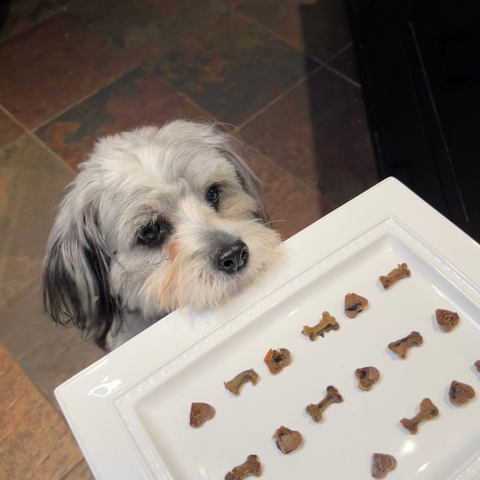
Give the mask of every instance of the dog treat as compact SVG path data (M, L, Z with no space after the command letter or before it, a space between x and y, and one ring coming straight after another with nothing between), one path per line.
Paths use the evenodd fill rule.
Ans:
M408 349L414 346L421 346L423 343L423 338L418 332L414 331L407 336L399 340L392 342L388 344L388 348L399 356L401 358L405 360Z
M367 367L359 368L355 370L355 375L358 380L358 386L363 390L369 391L372 387L380 378L380 374L377 368L369 366L371 367Z
M476 364L474 364L478 372L480 372L480 360L479 360L474 363Z
M446 332L450 332L458 325L459 321L459 316L457 313L450 311L441 309L437 309L435 313L438 324L442 331Z
M246 462L239 466L235 467L229 472L225 475L225 480L242 480L249 476L260 477L262 472L262 468L257 455L248 455Z
M350 293L345 296L345 314L350 318L354 318L360 313L367 307L369 303L367 299L354 293Z
M215 408L210 405L206 403L192 403L191 407L190 418L190 426L197 428L203 425L207 421L211 419L215 416L216 412Z
M467 403L475 397L475 392L473 388L469 385L456 381L452 381L450 387L449 392L449 396L450 402L454 405L459 406L463 405Z
M317 404L311 404L306 407L306 412L311 416L314 421L319 422L322 418L322 413L330 404L335 403L343 403L343 397L339 394L337 389L332 386L328 386L326 390L326 396Z
M402 278L410 277L411 273L406 263L398 264L398 267L394 269L386 276L380 276L379 279L385 289L389 288Z
M289 349L281 348L277 350L270 349L264 359L264 361L268 367L269 371L273 374L278 374L286 366L290 365L291 361L291 355Z
M257 384L259 380L259 376L253 369L249 369L240 373L231 380L227 382L224 382L225 388L231 392L232 394L239 395L241 388L246 382L251 381L253 385Z
M338 330L340 327L338 323L335 318L334 318L326 311L322 313L322 320L316 325L312 327L304 326L302 333L310 338L311 341L313 341L319 336L325 337L323 335L331 330Z
M288 454L295 450L302 444L303 440L302 435L297 431L293 431L283 426L281 426L275 433L273 436L277 446L284 454Z
M389 472L395 469L397 464L396 459L392 455L386 454L374 453L372 459L372 476L376 479L382 479L386 477Z
M436 406L432 403L430 399L426 398L421 401L420 407L420 411L414 418L410 419L403 418L400 422L411 434L416 434L418 429L418 425L424 421L432 419L438 417L439 412Z

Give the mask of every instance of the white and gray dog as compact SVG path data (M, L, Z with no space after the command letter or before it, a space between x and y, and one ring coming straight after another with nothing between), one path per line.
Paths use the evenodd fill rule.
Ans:
M88 161L80 165L80 172L63 200L49 239L43 270L43 292L46 311L56 323L64 325L70 323L83 330L92 333L100 346L110 349L115 348L156 321L179 307L190 306L199 311L220 305L245 286L251 284L267 269L273 257L272 253L280 240L276 232L267 225L265 213L258 196L256 179L244 161L241 146L214 125L175 121L161 128L147 127L101 139L96 145Z

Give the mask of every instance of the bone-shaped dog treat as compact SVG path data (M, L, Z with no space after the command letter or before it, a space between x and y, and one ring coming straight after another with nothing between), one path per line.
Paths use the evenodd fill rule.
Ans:
M394 269L386 276L380 276L379 279L385 289L389 288L401 279L403 278L410 277L411 273L406 263L398 264L398 267Z
M397 463L395 458L391 455L387 454L374 453L372 459L372 476L376 479L381 479L385 478L388 473L396 468Z
M190 426L196 428L201 426L207 421L213 418L216 412L214 407L208 404L204 403L192 403L191 407L190 418Z
M354 318L360 313L367 307L369 303L367 299L354 293L350 293L345 296L345 314L350 318Z
M229 472L225 475L225 480L242 480L249 476L260 477L262 472L262 468L257 455L248 455L246 462L241 465L234 468Z
M418 425L423 422L434 418L438 417L439 413L438 408L432 403L430 399L426 398L421 401L420 407L420 411L414 418L410 419L403 418L400 422L411 434L416 434L418 429Z
M358 386L363 390L369 391L372 387L380 378L380 374L378 370L374 367L364 367L355 370L355 375L358 380Z
M423 343L423 337L418 333L420 332L412 331L408 336L394 342L388 343L388 348L399 356L400 358L405 359L407 354L408 349L414 346L421 346Z
M311 404L306 407L306 412L311 416L314 421L319 422L322 418L323 411L332 403L343 403L343 398L338 392L336 388L332 386L328 386L326 390L326 396L317 404Z
M480 372L480 360L479 360L474 363L474 364L478 372Z
M459 317L458 313L446 310L441 309L437 309L435 313L436 315L436 319L441 330L445 332L450 332L456 327L459 322Z
M276 430L273 436L277 446L284 454L288 454L295 450L300 446L303 441L302 435L297 431L293 431L283 426Z
M450 386L449 393L449 398L452 404L458 406L463 405L467 403L475 397L475 392L473 388L469 385L456 381L452 381Z
M264 361L273 375L278 373L291 363L291 355L289 349L281 348L277 350L270 349L264 359Z
M312 327L304 326L302 333L310 338L311 341L313 341L319 336L325 337L323 335L331 330L338 330L340 327L338 323L335 318L334 318L326 311L322 313L322 320L316 325Z
M239 395L241 388L246 382L251 381L253 385L257 384L259 380L259 376L253 369L249 369L240 373L231 380L227 382L224 382L225 388L235 395Z

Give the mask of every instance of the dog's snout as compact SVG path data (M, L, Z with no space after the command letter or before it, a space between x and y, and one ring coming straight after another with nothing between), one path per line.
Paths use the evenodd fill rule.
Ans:
M238 240L233 243L223 245L217 252L214 259L215 268L219 271L229 274L237 273L238 272L245 267L248 261L249 254L247 245L242 240Z

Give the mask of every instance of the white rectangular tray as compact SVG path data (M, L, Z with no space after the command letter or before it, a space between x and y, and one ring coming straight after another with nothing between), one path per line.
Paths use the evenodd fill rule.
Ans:
M470 384L480 393L480 376L472 364L480 358L480 248L477 244L394 179L388 179L284 243L286 259L263 286L250 289L221 311L202 315L174 313L59 387L55 394L97 479L167 479L171 480L222 479L227 471L244 461L248 454L258 454L264 468L263 479L370 479L372 452L394 454L399 465L388 479L471 480L480 478L480 401L478 397L462 408L453 407L448 400L447 390L452 379ZM424 397L429 397L440 410L440 418L422 424L417 435L410 435L398 422L403 417L413 417ZM304 412L305 406L323 398L327 385L337 386L345 402L328 407L320 424L314 423ZM279 452L271 436L281 424L303 433L304 446L287 457ZM315 325L325 309L337 318L341 328L312 342L300 333L304 325ZM386 347L389 342L404 336L416 329L424 338L423 346L411 350L406 360L397 359ZM292 352L293 363L277 376L271 375L262 361L268 349L286 347ZM247 383L238 398L228 393L222 383L247 368L254 368L261 377L257 387ZM187 426L191 402L208 402L216 408L216 417L198 430ZM358 390L354 377L354 369L369 365L377 366L382 377L369 393ZM402 262L408 263L413 275L384 292L377 278ZM354 320L344 316L342 302L349 291L369 298L370 306ZM440 331L433 314L438 307L458 311L461 324L449 335Z

